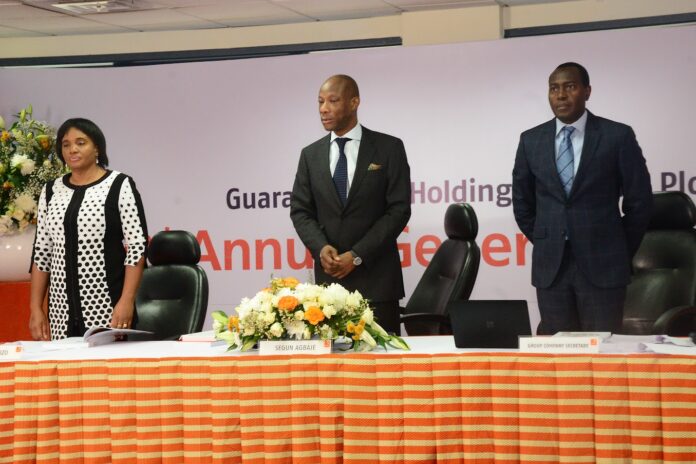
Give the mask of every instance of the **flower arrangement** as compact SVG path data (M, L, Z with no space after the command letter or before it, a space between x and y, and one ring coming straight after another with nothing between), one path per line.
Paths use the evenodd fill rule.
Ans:
M17 120L6 130L4 121L0 116L0 236L13 234L24 230L31 224L36 224L37 204L42 187L46 182L69 172L54 153L55 137L56 130L44 122L37 121L32 118L33 109L31 105L16 114Z
M350 343L350 348L356 351L368 351L378 346L409 350L408 344L398 336L388 334L376 321L367 300L357 291L350 292L340 285L334 283L327 286L302 283L293 278L276 278L271 280L270 286L260 291L252 299L244 298L235 309L237 316L227 316L223 311L217 311L212 314L215 337L228 343L230 349L239 348L243 351L249 350L261 340L275 340L290 339L305 340L318 337L324 340L344 340Z

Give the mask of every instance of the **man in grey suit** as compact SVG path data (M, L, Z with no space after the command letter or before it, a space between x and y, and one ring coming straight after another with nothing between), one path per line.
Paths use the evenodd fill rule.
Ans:
M626 287L630 280L632 258L639 246L650 218L652 202L651 184L644 157L631 127L593 115L584 108L591 92L588 72L578 63L565 63L558 66L549 77L549 102L556 118L521 134L513 171L513 210L518 226L533 245L532 284L536 287L541 319L540 331L548 335L560 331L620 331Z
M297 233L314 258L316 283L338 282L349 290L357 290L370 301L378 321L387 331L399 334L399 301L404 295L404 290L400 259L396 240L410 218L410 170L402 141L395 137L370 130L358 124L357 112L360 101L358 86L350 76L338 75L326 79L319 91L319 112L323 127L331 133L302 149L292 193L290 215Z

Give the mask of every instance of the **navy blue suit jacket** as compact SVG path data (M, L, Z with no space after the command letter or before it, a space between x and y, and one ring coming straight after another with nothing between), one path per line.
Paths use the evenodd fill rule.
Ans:
M570 195L566 198L555 164L555 119L521 133L513 173L513 208L516 221L521 230L533 244L532 271L532 285L545 289L552 284L559 270L567 237L580 270L596 287L613 288L627 285L630 280L632 258L639 246L650 218L652 203L651 184L644 157L631 127L588 113L582 154Z
M302 149L292 193L290 215L297 233L305 245L311 252L315 261L315 279L317 283L337 282L350 290L359 290L363 296L374 302L398 300L404 296L404 289L400 258L397 246L397 238L408 222L411 212L410 204L411 198L410 170L402 141L395 137L367 129L363 126L355 172L348 195L347 203L343 206L334 185L330 170L330 134ZM352 250L364 261L342 280L335 279L323 271L319 257L321 249L329 243L341 253Z

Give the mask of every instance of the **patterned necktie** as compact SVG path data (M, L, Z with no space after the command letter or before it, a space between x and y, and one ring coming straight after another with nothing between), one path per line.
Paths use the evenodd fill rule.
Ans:
M347 198L347 186L348 182L347 159L344 150L345 144L352 139L346 138L336 138L335 141L337 143L339 150L339 158L333 175L333 179L337 192L342 203L342 205L345 205Z
M562 128L561 133L563 137L559 149L558 155L556 159L556 166L562 184L567 197L569 195L571 190L574 177L574 154L571 139L571 135L575 129L573 126L566 126Z

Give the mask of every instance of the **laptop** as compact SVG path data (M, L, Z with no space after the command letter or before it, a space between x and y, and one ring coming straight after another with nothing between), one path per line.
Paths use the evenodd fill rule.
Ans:
M450 302L447 307L451 322L456 348L518 348L518 337L531 335L531 330L527 302L523 300L463 300Z

